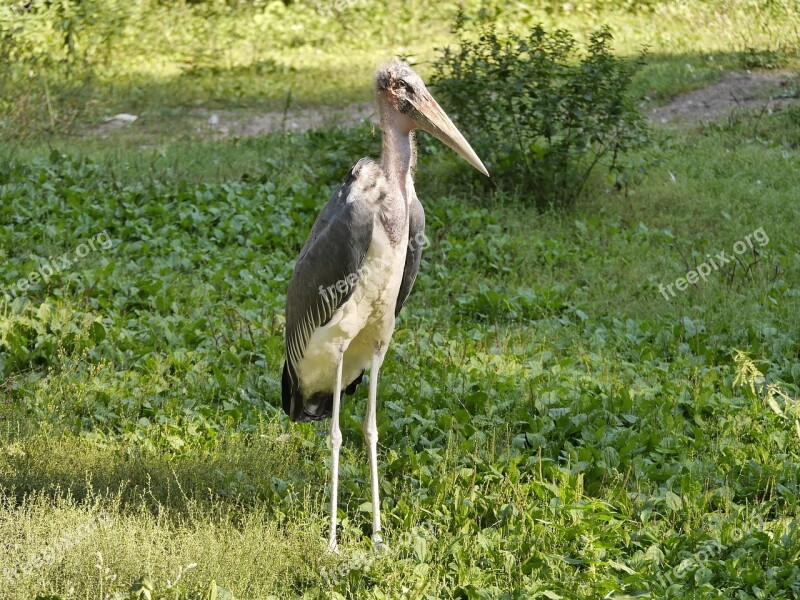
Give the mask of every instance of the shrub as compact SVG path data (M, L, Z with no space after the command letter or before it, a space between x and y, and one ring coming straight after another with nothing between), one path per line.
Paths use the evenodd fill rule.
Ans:
M592 171L604 164L617 179L626 177L625 152L643 145L648 140L648 127L628 92L632 77L643 64L644 54L633 60L624 60L611 55L612 34L606 26L592 32L583 51L570 33L562 29L549 33L541 26L534 27L526 37L507 31L499 34L494 26L483 27L476 38L466 31L463 16L459 16L456 26L460 44L457 50L443 49L435 62L432 83L445 104L462 122L471 124L470 139L479 155L484 159L495 181L522 187L530 192L532 201L541 208L571 205L581 193Z

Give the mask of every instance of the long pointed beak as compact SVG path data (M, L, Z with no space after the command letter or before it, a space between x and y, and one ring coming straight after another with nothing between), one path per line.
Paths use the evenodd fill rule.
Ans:
M413 119L419 127L431 134L454 150L475 168L488 177L489 173L475 152L447 115L432 96L427 91L422 95L421 102L415 103Z

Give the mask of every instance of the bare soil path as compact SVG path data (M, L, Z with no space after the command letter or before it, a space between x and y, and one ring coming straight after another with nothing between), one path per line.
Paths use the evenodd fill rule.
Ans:
M732 111L743 109L759 109L772 110L792 104L800 103L800 78L799 74L783 71L766 71L762 72L743 72L729 73L720 81L711 85L679 96L664 105L650 109L646 114L653 124L686 123L708 122L728 116Z
M718 83L678 96L662 106L645 109L645 114L654 125L708 122L726 117L735 110L748 109L763 109L769 111L800 103L800 74L784 71L730 72ZM370 103L359 103L343 107L325 107L268 112L198 109L191 110L173 124L172 130L178 129L187 134L221 138L233 136L244 137L260 135L279 130L298 132L334 125L351 126L367 120L377 123L376 111ZM133 128L156 130L160 127L157 123L148 124L130 115L123 114L109 119L88 131L90 135L111 136Z

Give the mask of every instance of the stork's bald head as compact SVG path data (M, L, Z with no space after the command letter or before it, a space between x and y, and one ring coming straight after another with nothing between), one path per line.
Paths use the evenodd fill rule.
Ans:
M398 59L394 59L379 68L376 74L376 91L380 98L392 108L414 119L415 115L413 101L423 93L427 94L426 86L419 75L406 63Z
M376 91L382 117L407 129L419 128L431 134L457 152L478 170L488 176L488 172L476 154L446 114L428 91L420 76L406 63L398 59L394 59L379 68L376 73ZM397 118L401 114L404 118Z

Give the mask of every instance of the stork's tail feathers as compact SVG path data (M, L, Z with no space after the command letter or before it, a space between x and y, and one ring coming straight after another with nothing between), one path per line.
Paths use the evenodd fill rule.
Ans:
M282 403L284 412L295 422L306 422L323 420L331 417L333 402L333 393L320 392L313 394L309 397L305 398L298 388L293 388L288 369L288 364L284 363L282 378ZM343 393L350 395L354 394L358 385L363 381L363 370L355 380L345 387Z

